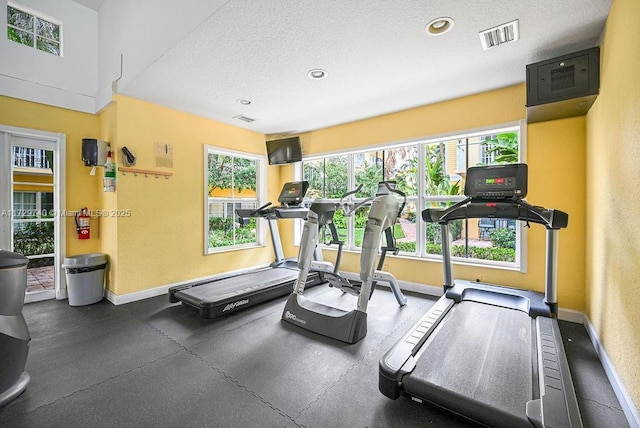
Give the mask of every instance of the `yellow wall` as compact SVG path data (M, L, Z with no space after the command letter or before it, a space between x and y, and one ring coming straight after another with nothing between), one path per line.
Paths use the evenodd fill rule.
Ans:
M256 191L249 189L241 189L243 190L233 189L228 188L222 189L219 187L210 188L209 195L212 197L231 197L232 195L238 198L256 198Z
M101 252L109 255L108 277L106 283L109 290L115 292L115 284L119 267L118 246L118 217L109 215L102 215L93 219L93 223L99 226L98 232L101 244ZM115 149L117 146L117 126L118 112L115 103L112 102L99 113L100 127L99 138L105 141L109 142L111 150L116 153ZM118 213L117 198L117 193L107 192L103 192L103 186L104 168L98 168L97 174L99 178L96 187L99 203L98 207L102 213ZM118 163L117 155L112 155L114 162Z
M91 221L91 240L77 240L73 216L67 218L66 255L97 252L107 253L110 258L108 287L111 292L120 295L270 262L274 258L270 246L204 256L204 144L265 155L264 135L122 96L115 96L113 102L97 115L93 115L0 96L0 124L66 134L66 203L68 211L88 206L94 215ZM90 169L81 162L81 138L99 138L109 142L118 162L121 147L126 146L137 155L137 168L169 171L174 174L170 179L119 174L115 193L102 192L103 169L99 167L95 176L89 175ZM172 143L174 153L174 168L155 168L155 142ZM280 188L280 167L269 167L267 171L268 200L276 201ZM131 217L117 217L112 214L127 215ZM107 214L97 216L98 211Z
M102 115L103 135L109 136L113 151L118 154L124 145L137 156L136 168L170 172L174 175L169 178L118 173L116 192L104 195L105 205L125 216L108 218L113 225L110 232L116 235L116 246L109 251L117 253L117 265L111 279L111 291L119 295L233 270L246 268L272 260L272 252L264 249L251 249L204 256L204 144L264 155L264 135L242 129L123 96L116 96L113 105ZM155 167L155 146L156 142L173 144L173 168ZM277 196L277 190L269 189L270 201Z
M587 117L587 139L586 178L587 182L586 265L586 311L616 369L637 407L640 403L640 232L638 225L640 208L640 188L638 184L640 159L640 82L637 77L640 66L640 3L636 0L614 0L606 26L605 38L601 48L601 87L599 96Z
M90 168L84 167L81 158L81 138L94 138L99 130L99 121L97 116L2 96L0 96L0 124L11 126L66 134L66 203L67 209L73 211L85 206L92 208L98 207L97 177L89 175ZM78 240L75 228L75 221L73 217L66 217L66 231L67 255L96 252L100 251L100 241L94 231L95 222L92 222L92 237L88 240Z
M527 161L530 165L529 176L529 200L536 204L560 209L570 214L570 228L560 233L559 276L559 306L580 310L584 310L584 170L584 117L528 126ZM360 147L408 139L427 138L443 134L514 122L526 118L525 84L489 92L307 133L301 136L306 155L341 150L345 147ZM545 229L535 225L528 232L528 270L525 274L500 269L463 266L454 266L454 277L509 285L543 291L545 266ZM412 282L440 286L442 282L442 264L438 262L390 257L384 267L399 279ZM344 254L342 270L356 272L360 269L357 254ZM331 261L333 254L327 251L324 256ZM560 179L563 186L557 186Z
M586 153L585 142L586 128L584 116L572 118L532 124L528 126L527 159L529 166L529 189L527 200L539 205L556 208L569 213L569 227L559 232L558 283L558 300L561 307L583 311L585 299L584 287L585 247L585 202L586 194L584 165ZM542 288L543 282L539 275L544 272L545 229L534 226L529 231L528 248L530 271L537 272L536 278Z
M53 175L49 169L49 174L43 175L39 175L14 173L13 181L21 183L34 183L49 184L53 185ZM44 186L28 184L16 184L13 188L14 191L47 192L51 191L51 186Z

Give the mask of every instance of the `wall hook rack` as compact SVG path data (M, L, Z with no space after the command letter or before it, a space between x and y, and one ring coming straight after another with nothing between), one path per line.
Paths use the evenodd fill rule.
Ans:
M150 175L155 175L156 178L163 176L167 179L173 175L173 173L169 172L149 170L135 168L125 167L119 167L118 169L124 176L128 173L133 173L135 177L139 174L144 174L145 177L148 177Z

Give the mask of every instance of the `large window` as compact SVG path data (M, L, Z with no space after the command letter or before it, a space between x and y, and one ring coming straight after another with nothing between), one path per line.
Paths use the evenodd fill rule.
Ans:
M58 56L62 56L62 28L61 24L53 19L44 16L23 6L12 2L8 2L7 9L7 38L12 41Z
M246 209L257 208L261 195L262 167L263 159L254 155L220 149L212 147L206 147L205 151L206 159L205 171L206 183L206 192L205 199L206 203L205 248L207 253L254 245L260 242L260 223L256 218L240 219L236 213L236 209L242 208Z
M458 135L440 139L418 141L369 150L305 158L302 165L302 177L311 183L307 198L323 197L338 201L345 192L362 185L362 189L352 199L359 200L375 195L378 182L385 180L394 180L407 197L407 203L394 229L398 247L404 256L436 258L441 256L440 226L421 221L421 212L427 207L445 207L463 199L464 183L467 167L477 165L520 162L520 128L516 125L508 127ZM453 258L482 263L502 265L510 268L519 267L521 234L517 222L488 219L459 220L451 225ZM335 223L347 249L358 250L361 245L369 207L363 206L350 217L345 217L341 211L336 212Z

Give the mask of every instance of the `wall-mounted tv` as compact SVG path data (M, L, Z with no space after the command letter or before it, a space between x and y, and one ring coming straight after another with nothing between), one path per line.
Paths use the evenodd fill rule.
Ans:
M282 139L267 141L266 146L269 165L278 165L302 161L302 151L300 142L300 138L297 136Z

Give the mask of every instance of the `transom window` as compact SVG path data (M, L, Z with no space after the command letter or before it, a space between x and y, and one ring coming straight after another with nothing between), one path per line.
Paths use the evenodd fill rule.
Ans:
M261 239L260 224L255 217L244 221L237 216L236 209L243 208L258 208L262 193L261 182L264 182L263 171L264 158L255 155L207 146L205 150L205 205L206 209L205 240L205 253L211 253L236 248L240 248L259 244Z
M374 196L379 181L394 180L407 197L407 203L394 229L394 233L401 256L434 258L441 257L440 225L421 221L421 211L429 207L445 207L463 199L464 183L467 167L476 165L520 162L520 125L504 127L432 140L424 140L360 151L305 158L302 164L302 178L311 182L306 198L322 197L338 201L343 194L362 185L362 190L355 195L356 200ZM511 268L520 267L521 231L516 222L490 219L469 219L451 223L453 257L478 263L501 265ZM336 213L334 221L347 249L360 250L368 211L366 206L361 208L350 217L345 217L340 209Z
M58 56L62 56L62 25L55 20L16 3L9 2L7 6L7 38L15 42Z

